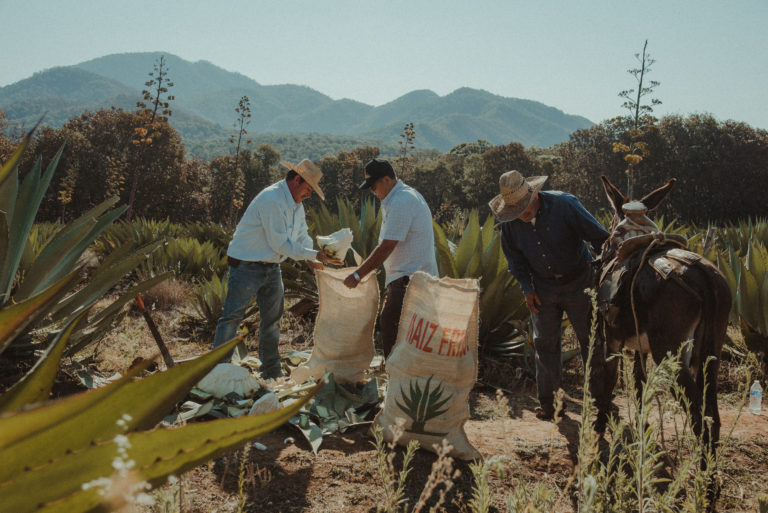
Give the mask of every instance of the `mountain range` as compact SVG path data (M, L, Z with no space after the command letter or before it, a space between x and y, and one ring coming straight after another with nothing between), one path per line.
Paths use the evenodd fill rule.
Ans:
M174 96L170 121L188 143L226 137L234 131L233 125L237 115L234 110L242 96L249 96L252 116L248 133L308 133L351 136L369 144L396 144L406 123L414 123L417 146L445 152L457 144L483 139L495 144L519 143L544 147L567 140L572 131L594 125L591 121L581 116L571 115L536 101L502 97L483 90L460 88L442 97L429 90L413 91L381 106L374 106L348 99L335 100L307 86L291 85L263 85L241 74L224 70L207 61L190 62L168 53L151 52L108 55L72 66L51 68L0 89L0 107L10 122L23 122L29 127L45 113L45 124L56 127L87 110L115 107L130 110L135 108L155 63L164 55L169 80L174 84L167 93Z

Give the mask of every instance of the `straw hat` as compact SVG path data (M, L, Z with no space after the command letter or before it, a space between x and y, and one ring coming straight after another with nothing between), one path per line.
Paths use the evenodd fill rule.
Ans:
M285 161L280 161L280 164L285 167L296 172L307 182L324 202L324 194L320 188L319 183L323 175L322 171L309 159L303 159L298 165Z
M501 194L497 195L488 203L493 214L499 222L511 221L518 218L525 210L529 205L548 177L546 176L538 176L525 178L517 171L513 170L504 173L499 180Z

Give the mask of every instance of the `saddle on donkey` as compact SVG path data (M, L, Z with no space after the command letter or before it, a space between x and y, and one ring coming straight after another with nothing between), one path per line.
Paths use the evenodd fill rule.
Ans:
M683 265L690 265L702 259L699 255L686 250L687 242L686 238L680 235L661 232L655 224L644 214L648 211L643 203L635 201L627 203L621 207L626 217L616 226L613 237L620 239L618 249L612 259L603 268L598 282L597 293L598 307L608 325L614 325L620 310L617 299L632 291L633 279L642 266L647 263L664 279L678 279L683 270Z

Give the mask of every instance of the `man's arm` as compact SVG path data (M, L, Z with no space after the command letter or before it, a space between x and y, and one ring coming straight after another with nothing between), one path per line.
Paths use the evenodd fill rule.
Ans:
M373 251L358 268L356 272L360 279L376 269L390 256L398 243L397 240L384 239ZM355 288L358 284L360 280L355 277L355 273L351 273L343 282L349 288Z

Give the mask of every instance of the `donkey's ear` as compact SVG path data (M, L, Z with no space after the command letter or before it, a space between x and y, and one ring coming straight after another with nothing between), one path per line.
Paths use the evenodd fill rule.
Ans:
M676 178L672 178L664 185L660 187L643 197L641 201L647 207L649 211L653 210L659 206L659 205L672 189L676 181Z
M621 215L621 206L628 201L628 198L623 195L608 179L605 175L601 175L601 179L606 195L613 206L614 210L617 214Z

